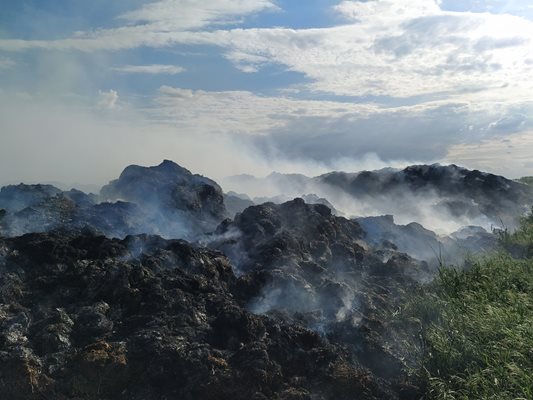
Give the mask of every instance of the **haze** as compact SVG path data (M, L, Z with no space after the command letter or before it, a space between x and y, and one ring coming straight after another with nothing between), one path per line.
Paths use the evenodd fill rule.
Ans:
M533 8L528 1L384 0L362 1L317 0L213 0L206 2L187 0L142 1L25 0L4 2L0 18L0 183L50 181L100 185L117 176L127 164L155 165L165 158L216 179L241 172L264 176L273 170L314 175L332 170L354 171L415 163L450 162L512 177L533 175L532 94L533 81Z

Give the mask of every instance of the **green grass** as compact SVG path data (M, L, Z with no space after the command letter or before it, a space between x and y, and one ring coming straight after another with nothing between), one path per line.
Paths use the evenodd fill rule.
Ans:
M533 176L527 176L529 177L524 177L517 179L517 181L525 184L532 185L533 185Z
M529 258L533 257L533 209L530 214L522 219L519 229L513 233L509 233L506 231L501 232L500 235L501 242L504 249L512 255L518 258Z
M533 260L528 252L521 252L521 258L513 258L513 252L503 251L499 253L471 263L470 267L465 271L444 268L433 283L423 288L405 303L399 315L405 321L417 320L420 340L413 342L408 352L420 354L420 360L414 373L427 384L427 399L533 399ZM533 249L533 216L523 219L521 228L515 234L505 234L502 238L503 247L509 249L524 248Z

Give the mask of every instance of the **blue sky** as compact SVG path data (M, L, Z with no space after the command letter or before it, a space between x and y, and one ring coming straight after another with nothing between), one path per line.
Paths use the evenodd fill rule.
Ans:
M193 170L215 177L244 172L261 175L273 170L314 174L334 169L355 170L424 162L452 162L510 176L533 175L532 99L533 79L533 7L528 0L367 0L213 0L206 4L192 0L93 0L7 0L0 15L0 182L50 180L101 184L119 173L129 163L152 164L169 157Z

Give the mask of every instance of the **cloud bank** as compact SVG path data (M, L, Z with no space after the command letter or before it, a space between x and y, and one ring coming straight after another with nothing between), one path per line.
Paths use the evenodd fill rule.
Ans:
M161 65L154 64L150 65L128 65L117 67L112 68L113 71L124 73L141 74L164 74L173 75L184 72L186 70L181 67L170 65Z
M330 169L366 167L415 162L454 161L513 176L533 174L533 166L524 160L518 148L528 148L533 130L531 92L533 88L533 22L524 8L503 6L499 1L467 2L420 0L341 1L323 12L333 16L331 25L306 28L276 25L276 18L288 13L283 3L264 0L214 0L205 4L190 0L164 0L143 3L114 17L112 27L99 25L67 35L25 39L11 35L0 39L0 81L3 85L2 103L37 114L35 121L52 108L77 111L88 128L61 132L63 136L96 143L101 134L88 132L89 127L106 132L106 140L118 144L111 152L105 141L90 147L96 154L107 154L110 158L139 163L137 148L150 148L150 163L167 156L185 164L190 168L213 176L238 172L267 173L269 169L316 174ZM29 125L22 113L15 110L0 121L5 153L13 153L45 131L40 124ZM64 117L43 124L51 131L67 129ZM513 169L505 168L498 158L507 153L523 161L513 163ZM126 144L122 142L122 132L132 132ZM2 180L13 180L5 172ZM72 143L72 150L84 151ZM219 89L207 86L214 81ZM10 163L3 170L14 170ZM112 170L115 163L105 161ZM33 166L33 158L24 160Z

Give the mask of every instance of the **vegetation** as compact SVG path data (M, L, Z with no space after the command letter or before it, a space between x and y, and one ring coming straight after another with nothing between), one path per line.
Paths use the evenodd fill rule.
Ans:
M411 344L410 352L416 349L422 360L415 372L427 385L427 399L533 399L533 214L523 219L520 230L512 234L502 233L502 246L505 250L474 262L464 271L444 267L435 281L408 300L400 312L400 318L405 321L418 321L421 342Z
M519 182L530 185L533 185L533 176L529 176L527 177L523 177L517 180Z
M503 248L515 258L533 258L533 209L529 216L523 218L517 231L511 234L506 231L500 232L501 241Z

